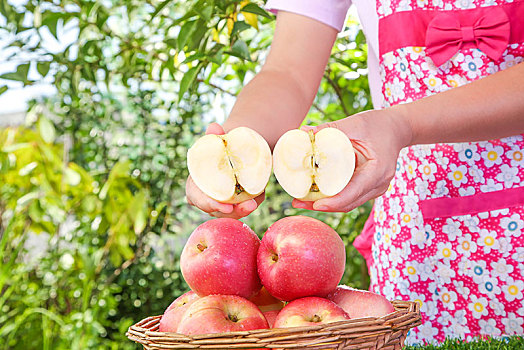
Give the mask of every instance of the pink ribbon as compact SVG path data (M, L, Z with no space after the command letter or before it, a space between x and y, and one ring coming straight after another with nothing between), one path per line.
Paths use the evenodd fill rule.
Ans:
M464 10L437 10L417 9L410 11L402 11L396 12L379 20L379 52L381 56L388 52L407 47L426 47L426 53L428 49L436 65L440 65L450 58L461 49L478 48L491 58L496 60L501 59L501 55L509 44L524 43L524 0L515 0L514 2L493 6L481 7Z
M441 12L432 19L427 28L426 37L426 52L431 58L436 66L440 66L452 57L462 48L478 48L489 57L493 60L498 60L506 49L509 42L510 34L510 21L504 10L499 7L493 7L490 12L481 14L473 21L469 18L466 22L460 16L456 16L452 13ZM469 25L465 22L473 23L473 25Z

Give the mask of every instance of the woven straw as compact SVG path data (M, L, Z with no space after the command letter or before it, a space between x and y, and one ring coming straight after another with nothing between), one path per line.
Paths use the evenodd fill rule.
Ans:
M143 345L145 350L168 349L251 349L259 348L288 349L377 349L391 350L402 349L408 330L421 324L420 307L418 303L407 301L392 301L396 311L381 318L369 317L313 326L279 329L268 329L188 336L175 333L158 332L160 316L149 317L137 323L129 328L126 334L128 338Z

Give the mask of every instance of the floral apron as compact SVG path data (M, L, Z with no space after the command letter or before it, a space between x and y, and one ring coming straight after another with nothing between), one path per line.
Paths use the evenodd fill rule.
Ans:
M422 325L409 332L408 343L443 341L447 337L468 339L481 335L497 336L523 334L524 314L524 140L522 134L498 140L449 144L418 145L403 149L398 159L396 174L386 193L375 201L374 209L361 236L354 243L366 258L371 278L370 289L392 299L412 300L421 303ZM378 0L380 62L385 107L409 102L465 84L522 62L524 53L524 0Z

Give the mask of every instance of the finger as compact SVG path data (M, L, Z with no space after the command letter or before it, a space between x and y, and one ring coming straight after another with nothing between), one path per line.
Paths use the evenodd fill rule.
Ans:
M293 199L292 203L292 207L299 209L315 210L313 208L313 203L315 202L307 201L302 201L298 199Z
M265 197L265 192L263 192L263 193L252 199L247 201L242 202L236 205L235 206L234 211L243 217L248 215L258 208L259 205L264 201Z
M315 133L325 128L331 127L333 128L337 128L338 130L338 126L336 122L329 122L316 126L303 125L300 129L304 131L308 131L311 130Z
M220 124L216 123L212 123L210 124L209 124L206 130L206 134L210 134L221 135L225 134L225 132L223 128Z
M236 211L242 213L246 213L248 214L254 211L258 206L257 202L253 199L250 199L250 200L242 202L236 205L235 210Z
M213 212L210 212L209 215L210 215L217 218L228 218L235 219L237 220L243 218L241 217L245 217L243 215L239 215L238 213L234 211L231 213L224 213L217 211Z
M358 170L345 188L338 194L332 197L317 200L313 205L313 209L321 211L339 211L341 210L362 202L362 198L367 197L366 195L375 192L376 188L377 180L374 175L374 162L368 161Z
M226 213L232 213L234 208L232 204L221 203L214 200L203 193L196 185L189 175L186 185L186 196L188 203L208 213L215 211Z
M305 131L314 130L315 128L315 126L307 125L302 125L300 128L300 130Z

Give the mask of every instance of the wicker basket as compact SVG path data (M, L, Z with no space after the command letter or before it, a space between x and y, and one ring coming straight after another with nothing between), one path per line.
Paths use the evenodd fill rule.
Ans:
M126 334L128 338L143 345L145 350L164 349L253 349L257 348L292 349L401 349L409 329L419 325L421 317L419 304L415 302L403 301L392 301L396 311L386 316L378 318L372 317L355 319L315 326L279 329L268 329L188 336L174 333L157 332L161 316L149 317L130 327Z

